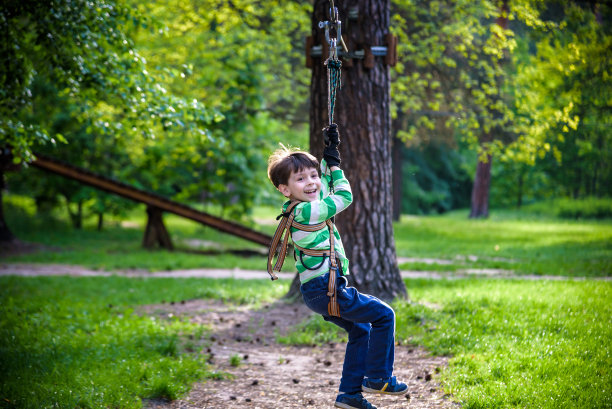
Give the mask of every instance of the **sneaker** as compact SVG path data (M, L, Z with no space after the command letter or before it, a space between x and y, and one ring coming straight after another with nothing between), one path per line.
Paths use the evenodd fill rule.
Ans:
M362 386L362 390L366 392L380 393L383 394L398 395L406 393L408 389L407 385L403 383L397 381L395 376L387 379L378 379L368 378L364 379Z
M363 397L361 393L349 394L345 394L338 395L335 403L335 407L347 409L353 409L351 408L360 409L376 409L376 407L371 404Z

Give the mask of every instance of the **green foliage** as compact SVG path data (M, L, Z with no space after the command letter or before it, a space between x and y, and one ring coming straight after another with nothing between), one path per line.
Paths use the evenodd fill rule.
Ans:
M0 112L0 130L1 142L12 147L15 161L30 160L32 147L39 142L53 142L66 139L55 128L50 114L60 109L52 103L62 100L78 108L73 112L71 120L77 120L80 127L86 126L90 133L106 135L110 133L131 134L154 137L158 123L165 128L180 127L181 132L192 132L211 122L214 114L196 101L188 103L168 94L147 71L145 61L133 47L133 43L126 32L131 26L145 24L147 20L137 15L122 1L60 1L43 5L34 1L19 2L15 1L3 2L0 14L3 36L2 47L3 55L7 55L12 64L5 64L0 75L3 102ZM37 93L36 84L48 84L48 93Z
M190 147L188 152L165 147L159 150L176 152L176 163L160 164L161 169L186 168L180 172L180 198L196 199L203 192L204 202L222 205L234 218L250 211L253 205L264 200L262 192L270 193L261 186L265 179L266 157L279 141L292 140L292 125L306 123L309 74L302 61L302 50L296 46L310 29L309 14L312 6L295 2L268 1L256 3L243 1L227 3L214 0L204 0L188 3L172 0L138 3L134 4L140 11L158 21L162 28L161 33L139 29L137 43L149 62L173 92L188 99L204 100L223 111L225 117L211 127L212 137L219 141L214 147L200 146ZM190 163L183 164L185 156L198 156L200 168L189 169ZM168 175L159 174L155 180L168 179ZM302 141L306 130L300 129Z
M520 133L517 148L509 152L505 159L525 162L544 170L562 195L575 197L593 195L602 196L611 194L610 181L612 177L612 154L610 132L610 90L612 85L609 73L612 67L608 54L612 43L612 32L609 25L612 20L612 7L603 4L594 11L590 6L569 2L555 3L557 17L552 13L556 23L550 30L532 33L524 38L516 57L517 68L516 87L517 127ZM544 147L540 152L532 151L530 147L535 145Z
M294 47L308 30L310 5L292 2L230 3L207 1L188 3L169 1L138 3L111 0L84 4L59 1L60 14L26 2L26 7L14 11L14 3L7 3L4 13L9 16L7 46L31 51L23 56L22 68L32 71L23 92L26 96L21 106L2 112L9 126L27 128L28 134L7 129L2 140L12 144L17 158L31 159L31 149L146 190L181 201L201 201L222 206L226 216L241 218L258 202L266 201L271 192L264 188L266 157L279 139L306 140L304 128L309 75L301 60L302 51ZM41 208L65 205L79 226L88 214L109 215L125 213L133 204L53 176L29 172L9 176L8 185L12 192L32 194ZM84 71L96 77L97 82L88 82L72 70L67 70L59 63L37 67L48 51L36 36L20 35L28 31L37 31L62 40L56 46L68 61L83 59ZM53 138L70 141L59 149L51 144L41 143ZM22 26L19 18L41 22L41 26ZM53 31L59 17L65 31ZM216 109L206 109L200 101Z
M503 62L507 53L511 52L516 46L513 31L500 29L495 19L502 12L496 2L486 0L476 1L395 0L393 4L392 31L399 37L398 53L399 62L394 71L392 96L401 127L398 137L415 144L432 139L452 141L455 131L476 147L490 151L498 149L498 145L490 137L490 133L496 133L496 139L503 139L503 134L511 122L510 103L500 91L506 79Z
M471 178L468 172L466 157L444 144L438 144L432 142L418 147L402 148L402 213L409 214L420 214L443 213L450 210L467 207L469 203L471 190Z
M610 341L612 337L612 305L610 301L612 286L609 282L590 281L584 282L537 282L486 280L454 280L432 281L408 280L406 285L414 303L395 302L398 338L423 345L436 354L452 355L450 367L441 374L445 391L452 394L466 408L607 408L612 404L609 386L612 382Z

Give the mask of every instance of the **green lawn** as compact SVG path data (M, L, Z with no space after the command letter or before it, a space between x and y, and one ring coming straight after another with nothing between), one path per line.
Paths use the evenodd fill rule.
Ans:
M2 382L0 386L0 408L141 408L141 398L175 399L185 394L196 380L224 376L209 370L205 348L208 329L179 317L163 320L138 313L138 305L187 300L195 298L213 298L240 303L255 303L276 299L286 292L288 283L273 285L268 281L239 282L231 280L195 279L133 279L118 277L0 277L0 366L2 370Z
M398 337L423 345L435 354L451 355L450 366L441 376L445 389L461 402L466 409L475 408L580 408L612 408L612 283L596 281L577 282L494 280L408 280L407 289L415 304L396 302Z
M60 407L139 407L141 397L175 397L184 393L195 380L217 375L205 366L205 354L190 344L190 338L199 339L207 332L179 318L162 322L136 314L138 305L193 298L219 298L241 303L254 303L282 296L289 283L271 286L268 280L243 282L228 280L36 277L32 278L0 277L0 365L4 376L0 392L0 407L40 408L61 401ZM411 302L395 301L398 338L450 357L450 367L438 375L446 390L466 408L612 408L612 282L600 280L532 281L463 279L459 280L406 280ZM420 259L401 268L448 271L470 268L504 268L522 274L609 277L612 270L612 220L591 222L529 216L513 211L495 211L489 220L468 221L466 212L455 212L443 216L405 217L394 226L398 256ZM145 209L136 209L123 227L113 220L103 232L96 232L90 219L81 232L69 228L62 217L35 217L31 202L10 199L6 211L8 222L19 238L48 246L47 251L10 257L6 261L77 264L102 269L134 268L152 270L203 267L264 269L265 257L239 257L223 251L258 247L169 215L165 220L180 251L189 249L186 240L198 240L201 249L218 250L219 254L204 255L185 252L146 251L140 248ZM321 343L345 336L319 317L310 319L280 341L286 343ZM259 227L271 233L275 209L257 209L254 219L268 221ZM424 258L450 260L450 264L426 264ZM294 269L288 259L287 271Z
M512 270L520 274L553 275L596 277L612 275L612 220L586 221L571 221L559 219L531 217L514 211L493 211L491 218L484 220L468 220L466 211L457 211L446 215L421 217L405 216L395 226L395 236L398 257L434 258L453 261L450 265L428 265L418 262L401 264L400 269L451 271L468 268L496 268Z

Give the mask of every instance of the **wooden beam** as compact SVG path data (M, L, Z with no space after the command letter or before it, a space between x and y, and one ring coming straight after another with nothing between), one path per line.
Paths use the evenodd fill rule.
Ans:
M222 232L233 235L258 244L269 246L272 237L266 234L258 232L242 225L209 214L170 200L161 196L138 189L123 183L105 177L75 166L69 165L42 155L35 153L37 159L31 164L39 168L79 182L107 192L169 212L214 228Z

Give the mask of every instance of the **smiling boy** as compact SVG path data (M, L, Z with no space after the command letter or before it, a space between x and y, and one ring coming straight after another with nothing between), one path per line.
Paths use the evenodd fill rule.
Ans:
M322 315L324 319L341 327L349 333L339 392L334 406L341 408L376 409L362 396L361 391L399 395L407 392L407 385L398 381L392 375L394 358L395 314L390 306L373 296L360 293L353 287L349 287L344 276L349 274L348 263L338 230L332 223L317 230L308 230L291 227L291 235L296 251L296 266L301 283L300 289L305 303L311 310ZM269 158L268 173L269 179L282 194L289 199L283 206L283 215L293 204L294 221L301 225L314 226L325 222L349 206L353 199L350 185L340 168L339 139L336 124L324 129L326 145L320 166L322 178L319 174L319 164L315 157L306 152L283 149L278 150ZM329 291L329 279L339 279L335 292L339 314L334 314L330 301L333 295ZM334 254L337 264L332 261ZM330 181L334 191L330 191ZM320 256L327 250L327 255Z

